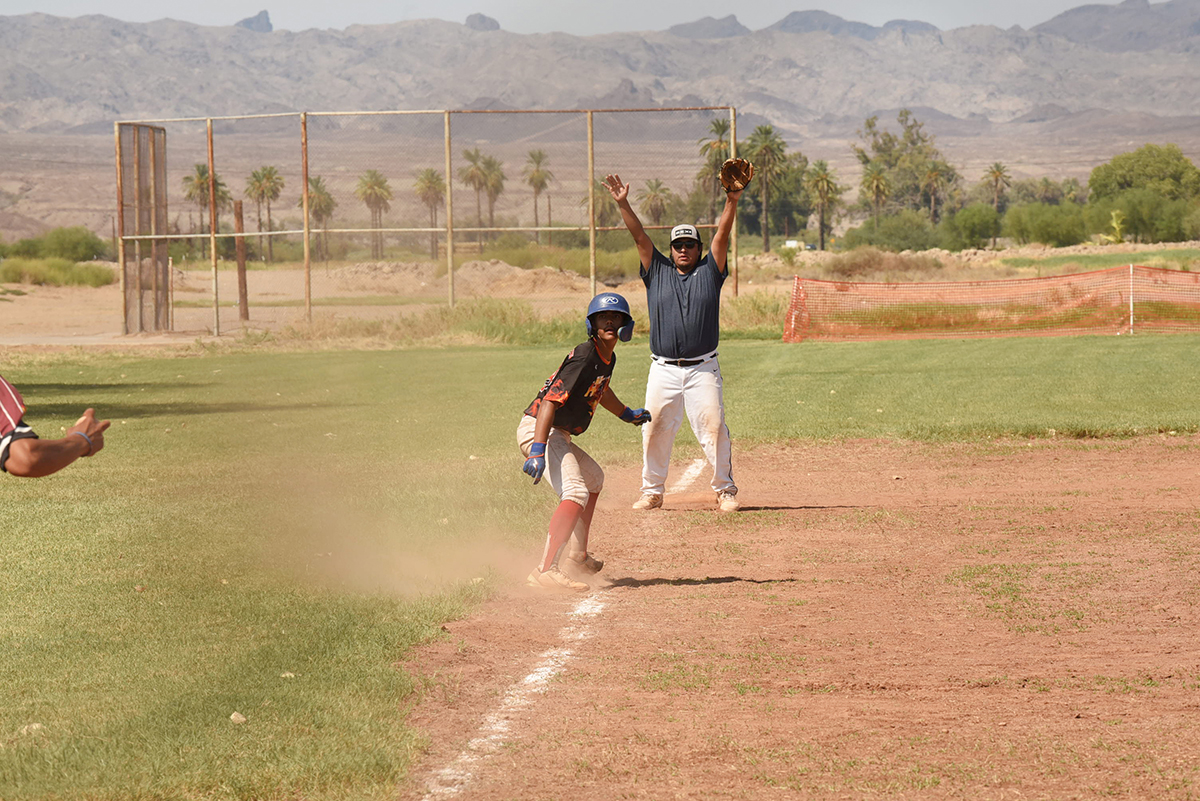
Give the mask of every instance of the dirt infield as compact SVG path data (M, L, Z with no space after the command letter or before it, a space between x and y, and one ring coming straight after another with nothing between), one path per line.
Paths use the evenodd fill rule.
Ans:
M537 799L954 797L959 798L1192 798L1200 778L1200 646L1195 635L1200 597L1200 480L1195 469L1200 437L1155 436L1129 441L1050 441L952 445L871 442L765 447L735 454L744 512L718 516L700 478L689 492L669 494L665 510L635 514L637 465L611 465L594 532L594 551L609 562L588 601L512 589L403 664L425 679L410 719L428 735L429 749L400 793L405 798Z

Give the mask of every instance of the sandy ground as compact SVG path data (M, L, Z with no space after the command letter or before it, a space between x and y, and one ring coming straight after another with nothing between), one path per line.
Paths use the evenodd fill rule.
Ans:
M744 512L716 514L703 477L669 495L663 511L633 512L638 466L611 468L594 527L592 549L608 562L587 596L546 595L519 585L446 631L402 666L426 679L410 718L428 737L429 749L400 792L403 798L537 799L692 798L1193 798L1200 768L1200 612L1197 437L1161 437L1125 442L1020 442L941 446L872 442L797 445L734 453Z

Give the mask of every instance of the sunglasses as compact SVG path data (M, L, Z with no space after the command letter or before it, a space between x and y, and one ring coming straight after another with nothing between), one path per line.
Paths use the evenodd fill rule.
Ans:
M681 251L684 250L699 247L699 243L694 240L679 240L671 243L672 249Z

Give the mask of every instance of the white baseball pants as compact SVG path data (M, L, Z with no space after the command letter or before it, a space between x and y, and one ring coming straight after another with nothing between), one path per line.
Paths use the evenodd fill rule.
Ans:
M547 480L560 499L573 501L582 506L586 506L589 494L598 493L602 490L604 482L603 470L593 458L572 442L571 436L559 428L552 427L546 445L546 469L542 480ZM535 434L536 420L528 415L523 415L517 430L518 445L522 454L528 458Z
M732 476L730 435L726 425L723 401L723 383L716 356L694 366L676 366L653 360L649 371L645 405L653 420L643 426L643 469L642 494L664 495L673 442L685 415L713 471L711 485L714 492L738 492Z

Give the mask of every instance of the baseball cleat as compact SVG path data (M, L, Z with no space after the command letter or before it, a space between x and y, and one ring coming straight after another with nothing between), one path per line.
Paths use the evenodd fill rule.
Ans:
M734 493L726 491L717 494L717 501L718 509L723 512L734 512L740 510L741 506Z
M662 507L663 501L663 496L659 494L643 494L631 507L636 510L648 510Z
M570 591L585 592L591 589L588 584L572 579L562 572L558 567L554 566L543 572L535 568L527 578L527 584L533 588L561 591Z
M574 554L566 554L569 561L568 567L580 572L591 574L595 574L601 571L604 565L604 561L595 559L590 553L584 552Z

